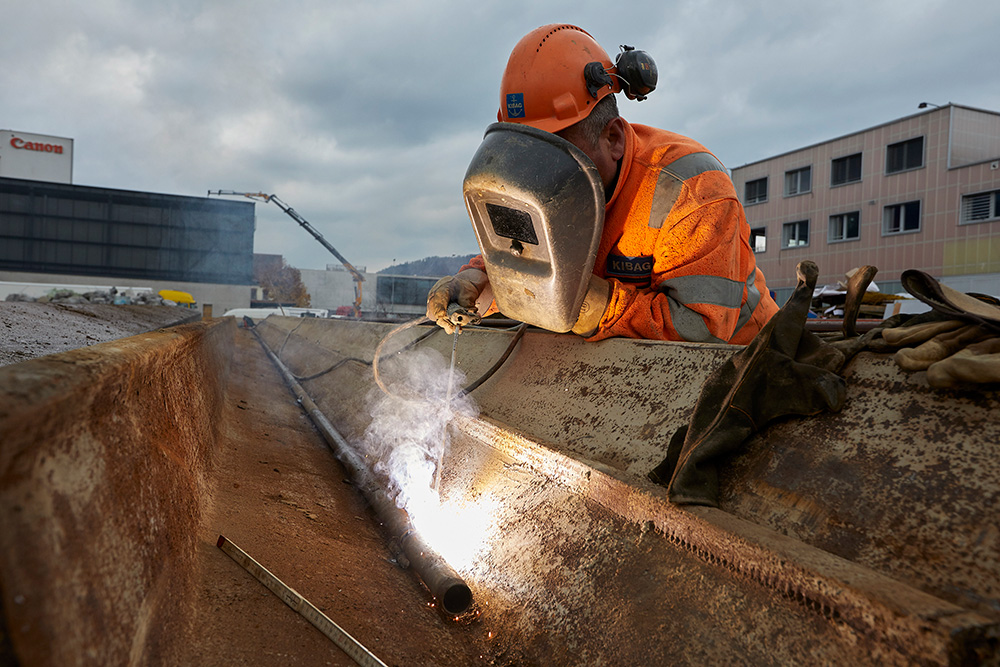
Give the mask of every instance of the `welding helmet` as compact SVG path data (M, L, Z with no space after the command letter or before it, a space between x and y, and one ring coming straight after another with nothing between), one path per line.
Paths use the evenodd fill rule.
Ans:
M646 53L624 45L615 64L589 33L578 27L566 24L551 24L535 29L520 40L512 52L502 78L498 121L522 124L550 132L557 132L586 118L598 102L609 94L624 91L629 98L641 100L656 87L657 73L655 64Z
M584 152L560 136L522 124L494 123L487 128L484 139L468 167L463 184L464 198L482 253L498 309L509 317L556 332L569 332L576 323L594 265L603 227L605 205L604 188L597 168Z

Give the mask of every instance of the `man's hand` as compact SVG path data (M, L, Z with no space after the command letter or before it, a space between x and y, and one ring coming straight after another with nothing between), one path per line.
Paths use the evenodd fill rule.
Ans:
M611 284L606 280L591 274L588 287L577 322L572 328L572 332L585 337L591 336L595 333L606 310L611 296Z
M476 312L476 302L480 294L488 282L486 273L478 269L471 268L463 270L454 276L445 277L436 282L428 292L426 316L443 328L447 333L452 334L455 330L455 325L449 317L449 304L456 304L460 307L469 311Z

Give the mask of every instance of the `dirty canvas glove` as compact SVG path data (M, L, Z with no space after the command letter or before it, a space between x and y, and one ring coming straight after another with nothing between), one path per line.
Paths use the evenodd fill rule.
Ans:
M572 328L572 332L585 337L589 337L595 333L606 310L611 294L611 284L606 280L592 274L587 289L577 322Z
M979 342L975 343L940 361L931 365L927 370L927 382L934 388L958 388L972 384L1000 383L1000 337L993 336Z
M978 325L962 323L960 327L937 335L915 347L908 347L898 350L894 357L897 364L902 370L910 372L925 370L935 363L949 357L967 346L993 336L990 332Z
M488 282L487 273L478 269L470 268L459 272L454 276L447 276L437 281L428 292L426 317L439 325L449 334L455 333L455 326L449 318L449 305L455 304L471 312L477 312L476 301Z
M685 433L676 432L667 449L667 456L647 477L662 485L668 480L668 497L673 502L681 504L717 505L718 487L718 466L724 458L739 450L745 440L776 418L789 415L813 415L827 410L838 411L846 400L846 383L837 373L846 362L846 355L804 328L819 269L813 262L803 261L797 267L798 284L792 296L748 345L730 358L706 380Z
M952 320L930 321L917 324L882 329L882 337L891 347L912 347L931 339L940 334L952 331L966 325L962 320Z
M993 297L973 294L966 294L944 285L926 273L913 269L904 271L901 275L901 282L906 291L933 308L937 312L945 315L950 319L957 319L976 324L1000 334L1000 308Z

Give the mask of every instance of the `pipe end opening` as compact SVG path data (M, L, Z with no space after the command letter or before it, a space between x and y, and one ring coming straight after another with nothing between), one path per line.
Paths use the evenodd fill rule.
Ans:
M460 614L466 611L472 603L472 593L468 586L463 583L457 583L448 587L442 598L442 605L444 610L450 614Z

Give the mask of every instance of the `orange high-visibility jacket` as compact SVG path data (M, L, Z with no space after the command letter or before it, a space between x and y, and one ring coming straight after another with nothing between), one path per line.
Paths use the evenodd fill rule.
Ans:
M606 205L604 228L593 273L611 282L611 298L596 333L587 340L594 341L616 336L651 339L747 344L779 308L769 293L750 246L750 230L733 185L723 165L700 144L682 135L646 126L626 123L626 146L615 191ZM481 257L475 257L469 266L486 270Z

